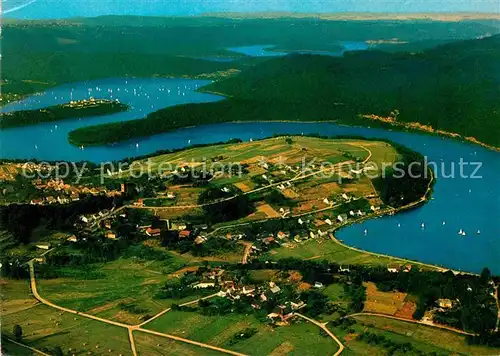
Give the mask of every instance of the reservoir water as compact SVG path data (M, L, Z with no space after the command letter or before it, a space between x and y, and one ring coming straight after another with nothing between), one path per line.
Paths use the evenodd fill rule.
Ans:
M236 138L244 140L263 138L279 133L338 135L358 135L371 138L386 138L402 144L424 154L430 162L437 163L438 177L431 202L419 208L393 216L388 216L347 227L337 232L337 236L348 244L367 250L421 261L467 271L476 272L487 266L496 274L500 273L500 154L479 146L434 136L369 128L339 126L331 123L297 123L271 122L231 123L191 127L128 142L108 146L79 148L71 146L67 141L67 133L74 128L94 124L139 118L162 107L189 102L204 102L222 100L219 96L199 93L194 90L209 82L177 79L109 79L61 86L4 107L4 111L39 108L89 97L117 99L132 106L131 111L101 117L70 120L0 131L0 152L2 158L35 158L49 160L74 160L108 161L148 153L161 149L185 147L189 144L209 143ZM466 162L479 162L481 166L475 178L465 177L471 175L476 168L471 165L464 167L462 177L459 173L460 159ZM455 166L455 178L446 178ZM465 236L457 234L461 228L466 232Z

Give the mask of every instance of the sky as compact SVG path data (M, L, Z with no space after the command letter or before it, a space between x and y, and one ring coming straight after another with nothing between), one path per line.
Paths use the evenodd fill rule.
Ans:
M3 16L11 18L36 19L47 18L90 17L104 15L134 15L157 16L174 15L179 16L196 15L213 12L254 12L275 11L315 13L356 12L401 13L422 12L473 12L500 13L500 0L1 0L2 4Z

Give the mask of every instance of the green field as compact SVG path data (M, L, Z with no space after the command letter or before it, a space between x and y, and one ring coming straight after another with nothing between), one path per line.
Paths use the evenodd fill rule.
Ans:
M204 316L195 312L172 311L146 325L148 329L171 334L248 354L257 355L281 354L294 355L325 355L334 354L338 347L334 340L320 334L320 329L316 326L301 320L288 326L274 328L261 323L252 316L233 314L222 316ZM249 327L258 329L258 333L248 339L229 346L227 341L235 334Z
M280 259L292 257L303 259L312 259L325 260L343 265L364 264L373 266L380 265L386 265L394 262L401 261L400 259L374 255L351 250L329 239L311 239L297 244L293 248L285 247L280 247L267 254L270 259Z
M181 342L174 341L170 339L154 335L139 331L135 331L133 332L137 352L139 356L147 356L154 355L163 356L167 355L176 356L180 355L187 356L220 356L225 354L219 352Z
M108 319L137 325L145 315L153 315L165 309L173 303L180 303L196 299L196 295L182 300L167 299L163 300L154 298L155 293L170 278L168 274L178 270L187 265L185 260L177 256L173 261L165 263L152 261L141 261L137 259L121 259L101 265L97 268L99 275L93 279L87 279L76 274L72 278L38 279L37 283L39 292L43 297L58 305L85 312ZM119 303L133 304L145 311L141 313L133 314L121 309Z
M36 304L34 299L30 298L29 283L25 281L2 280L2 308L9 306L7 311L2 310L2 333L12 338L13 326L17 324L21 326L23 331L23 338L22 343L38 349L48 349L50 354L52 349L58 346L65 351L72 347L71 353L83 355L89 352L99 355L110 354L109 349L114 354L130 355L130 349L128 335L125 329L61 312L56 309L40 304Z
M381 333L393 340L400 342L412 342L419 350L430 352L435 351L439 354L492 355L497 355L500 350L481 346L471 346L466 343L465 336L449 331L438 329L433 327L396 320L373 316L358 316L354 318L359 322L354 328L358 331L368 326L370 332ZM355 341L356 344L361 342ZM347 343L348 347L351 343Z

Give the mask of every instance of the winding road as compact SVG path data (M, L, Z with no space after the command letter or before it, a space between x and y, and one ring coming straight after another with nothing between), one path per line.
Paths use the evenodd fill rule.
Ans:
M244 354L230 350L207 344L172 335L141 328L143 327L140 327L151 321L170 311L170 307L143 323L138 325L129 325L102 318L92 315L67 308L59 306L43 298L38 292L36 282L34 267L34 260L30 260L28 263L30 275L30 284L33 296L36 299L43 304L61 311L69 313L104 323L124 328L128 330L129 339L132 355L137 356L137 353L133 336L133 331L138 331L147 333L198 346L204 348L235 356L247 356ZM186 305L197 303L199 299L197 300L181 304ZM201 299L211 298L216 294L202 298ZM38 350L34 349L32 350L38 352Z

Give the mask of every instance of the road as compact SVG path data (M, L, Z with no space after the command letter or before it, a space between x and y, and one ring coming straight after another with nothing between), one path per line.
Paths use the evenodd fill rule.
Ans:
M495 329L495 333L499 331L500 323L500 309L499 294L498 289L499 291L499 285L495 285L494 289L495 289L494 297L496 302L497 310L497 320Z
M29 346L23 344L13 340L9 338L5 338L7 341L19 346L30 350L37 354L45 356L52 356L50 355L45 353L39 350Z
M158 314L144 323L137 325L130 325L113 321L67 308L59 306L43 298L38 292L36 282L34 267L34 260L30 260L28 263L30 275L30 284L33 296L36 299L43 304L56 309L82 317L127 329L128 332L131 350L133 355L137 356L137 353L133 336L133 331L140 331L175 340L187 343L208 349L231 355L242 356L246 356L246 355L222 348L172 335L153 331L152 330L144 329L141 326L171 310L169 308ZM186 305L197 303L199 299L194 301L181 304ZM200 299L204 299L213 297L217 294L214 294ZM28 346L20 344L26 348Z
M245 246L243 255L241 263L243 264L247 264L248 262L248 258L251 252L253 244L251 242L241 241L242 242L239 242Z
M307 317L299 313L295 313L295 315L312 323L316 325L322 329L339 345L339 349L337 351L334 355L335 356L340 355L343 351L345 347L344 346L340 340L326 327L326 324L323 324L317 321Z
M357 316L372 316L385 318L397 320L405 322L423 325L437 328L445 330L450 331L464 335L475 336L475 334L471 333L465 331L439 324L435 324L431 322L425 322L418 320L414 320L402 318L394 316L376 313L364 312L356 313L345 316L342 318L349 318Z

